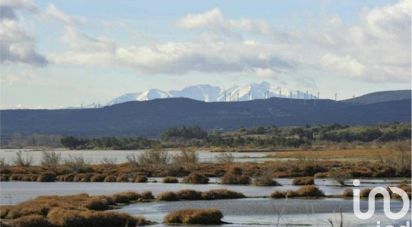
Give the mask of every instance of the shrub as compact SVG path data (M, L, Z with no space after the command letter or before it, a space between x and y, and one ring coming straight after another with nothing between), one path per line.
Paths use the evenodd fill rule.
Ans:
M170 160L170 156L168 152L167 151L157 150L147 150L139 156L139 164L144 165L164 165L168 164Z
M175 177L166 177L162 179L162 182L165 183L178 183L178 179Z
M14 164L17 166L24 167L28 167L32 165L33 161L33 157L26 154L24 158L23 156L23 152L22 151L18 151L17 153L16 151L16 157L14 161Z
M41 165L47 167L55 168L56 166L60 164L61 158L61 154L54 151L43 151L42 154L42 158Z
M323 197L324 195L324 194L318 187L310 185L307 185L303 186L297 190L297 194L302 197Z
M164 223L169 224L199 224L208 225L221 224L223 223L221 219L223 218L223 214L219 210L215 209L187 209L183 210L180 210L174 211L168 214L164 219Z
M0 172L3 173L7 173L9 172L8 167L9 169L9 166L6 161L5 158L0 158Z
M54 182L56 179L56 174L53 172L45 172L43 173L42 173L38 176L37 181L40 182Z
M128 163L130 168L132 169L136 169L139 165L139 159L138 155L134 154L127 154L126 157Z
M88 165L85 159L81 156L75 156L69 155L69 157L65 160L64 161L64 165L65 165L73 172L78 173L83 172L87 172L88 168Z
M137 176L134 181L134 182L139 183L146 183L148 180L148 178L144 176Z
M285 198L286 196L286 192L279 191L275 191L269 196L272 198Z
M180 201L181 200L201 200L202 198L202 193L194 190L181 190L177 192L176 193L176 194Z
M199 160L199 157L196 151L192 149L188 148L181 148L179 154L174 156L173 158L173 162L179 164L197 164Z
M216 190L211 190L206 192L202 192L202 198L205 200L209 200L226 199L232 199L245 198L245 195L241 193L224 189L214 189Z
M160 193L157 197L157 200L160 201L178 201L179 199L176 193L172 192L162 192L164 193Z
M314 185L314 178L312 177L300 177L293 179L293 185Z
M29 215L18 218L12 221L11 226L16 227L51 227L52 225L44 216L36 214L32 215Z
M183 178L183 182L185 183L198 184L208 184L209 180L209 178L202 174L196 173L191 173L191 174Z

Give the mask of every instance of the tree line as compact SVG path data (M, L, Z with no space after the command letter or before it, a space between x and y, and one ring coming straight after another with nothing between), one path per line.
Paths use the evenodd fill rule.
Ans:
M122 150L145 149L157 146L170 147L192 146L215 147L240 147L244 146L255 147L290 147L294 148L311 145L318 142L346 143L356 142L371 143L369 142L383 143L393 141L406 140L410 140L411 136L411 125L408 123L393 123L368 126L351 126L338 124L313 126L309 125L296 127L279 127L275 126L248 128L241 127L237 130L230 131L216 130L207 131L197 126L189 127L185 126L168 128L161 135L159 139L151 139L140 137L116 137L84 138L69 136L43 135L35 134L27 136L18 135L14 135L6 141L2 141L2 148L18 148L34 146L59 147L63 147L71 149L117 149Z

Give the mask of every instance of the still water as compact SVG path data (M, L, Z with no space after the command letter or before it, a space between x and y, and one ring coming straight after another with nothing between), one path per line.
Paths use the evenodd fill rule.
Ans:
M144 150L68 150L57 149L49 151L54 151L61 154L63 160L68 158L72 156L76 157L81 156L89 163L94 164L99 164L104 159L108 159L113 161L117 163L123 163L127 161L127 155L138 155L144 152ZM253 161L258 162L262 162L268 160L275 160L272 158L265 158L266 156L275 153L273 152L226 152L232 154L235 162ZM216 157L222 154L217 152L212 152L205 150L197 151L199 158L199 162L216 162ZM23 157L27 157L32 158L34 165L38 165L41 163L42 155L42 151L39 150L21 149L24 153ZM18 149L0 149L0 158L4 158L7 163L12 164L16 157L16 153L20 150ZM170 155L175 155L180 152L176 150L169 150Z

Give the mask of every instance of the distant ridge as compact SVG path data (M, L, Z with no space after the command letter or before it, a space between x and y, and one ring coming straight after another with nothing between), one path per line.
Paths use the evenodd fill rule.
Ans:
M100 136L136 136L157 137L166 128L185 125L190 126L196 125L209 130L213 129L228 130L236 129L240 127L250 127L274 125L283 126L293 126L309 124L331 124L336 123L354 125L363 125L380 123L401 122L410 122L411 114L411 99L403 99L369 104L355 103L346 101L318 100L309 100L282 98L275 98L236 102L208 102L198 101L186 98L171 98L167 99L158 99L147 101L134 101L101 108L85 109L33 110L1 110L0 113L2 137L7 137L14 133L29 134L35 133L69 135L89 137Z
M411 99L412 91L410 90L397 90L393 91L384 91L371 93L354 98L344 100L344 102L347 102L359 104L371 104L375 103L393 101L400 100L404 100Z

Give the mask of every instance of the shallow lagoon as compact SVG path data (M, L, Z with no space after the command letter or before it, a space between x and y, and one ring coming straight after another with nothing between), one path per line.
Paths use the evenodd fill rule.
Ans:
M244 193L246 196L255 198L231 200L197 201L159 202L131 204L115 211L125 212L134 215L142 215L150 220L161 223L165 215L173 210L189 208L218 208L224 213L224 221L231 223L223 226L331 226L330 221L334 222L334 226L339 226L341 211L343 216L344 226L376 226L376 221L381 221L381 224L399 226L409 220L410 214L397 222L393 222L385 217L383 210L382 200L378 200L376 212L372 219L365 221L356 218L352 211L352 200L336 198L314 199L278 199L258 198L269 195L275 190L293 190L300 187L291 185L292 179L276 179L283 186L271 187L243 186L235 185L224 185L218 184L218 178L212 178L210 184L205 185L183 184L168 184L151 182L147 183L102 183L80 182L54 182L50 183L13 181L9 182L0 182L1 197L0 204L15 204L42 195L67 195L85 193L92 195L113 194L117 192L132 191L140 192L150 190L156 195L166 191L177 191L183 189L191 189L202 191L224 188ZM333 180L325 179L316 179L315 184L328 195L340 195L345 188L337 185ZM406 179L393 179L389 180L377 179L362 180L361 188L392 185L405 180ZM399 200L392 200L391 205L392 211L399 210L402 205ZM361 201L361 207L366 208L367 200ZM159 178L150 178L151 181L159 181ZM155 226L165 226L159 224Z
M395 224L396 227L406 223L411 214L406 215L403 219L396 221L387 220L383 212L383 205L382 201L377 201L376 210L375 215L369 220L364 221L359 219L353 214L352 207L352 200L336 199L278 199L248 198L250 199L226 200L204 201L154 202L156 203L134 204L123 207L120 211L135 215L142 215L151 220L161 223L165 215L169 212L175 210L189 208L217 208L221 210L224 215L224 221L231 223L223 226L331 226L329 219L333 222L335 226L339 226L341 211L343 216L343 226L376 226L376 222L379 221L383 224ZM400 209L403 204L399 201L393 201L391 205L392 212ZM367 207L367 200L362 200L361 205L362 210ZM165 226L161 224L156 226Z
M300 187L292 185L292 179L288 178L283 178L275 179L283 186L267 187L262 187L250 185L226 185L218 184L219 179L215 178L210 179L210 184L203 185L176 183L178 184L152 183L155 181L160 181L162 178L148 178L152 182L146 183L111 183L101 182L97 183L93 182L53 182L49 183L35 182L28 182L14 181L0 182L0 188L1 192L0 199L0 204L14 204L34 198L43 195L67 195L85 193L92 195L111 194L119 192L132 191L152 191L154 195L167 191L176 191L184 189L191 189L201 191L205 191L213 189L221 189L223 188L244 193L248 197L259 197L268 196L275 190L283 191L290 190L295 190ZM315 184L327 195L340 195L346 187L342 187L332 180L326 179L316 179ZM366 180L361 180L361 188L370 188L380 186L385 187L408 179L393 179L389 180L377 179L368 179ZM350 184L349 180L347 183Z
M66 159L70 156L81 156L88 162L92 164L99 164L103 159L107 159L112 160L117 163L122 163L127 162L126 155L138 155L144 152L144 150L69 150L55 149L49 151L54 151L61 154L62 159ZM227 152L232 154L235 162L244 162L246 161L261 162L269 160L276 160L273 158L264 158L268 155L276 153L274 152ZM221 153L217 152L212 152L205 150L201 150L196 152L198 153L200 162L212 162L216 161L216 157ZM40 165L42 156L42 151L40 150L21 149L24 153L24 157L32 157L34 165ZM0 158L4 158L7 163L11 163L15 160L16 154L20 149L0 149ZM172 155L176 154L180 151L174 150L167 151Z

